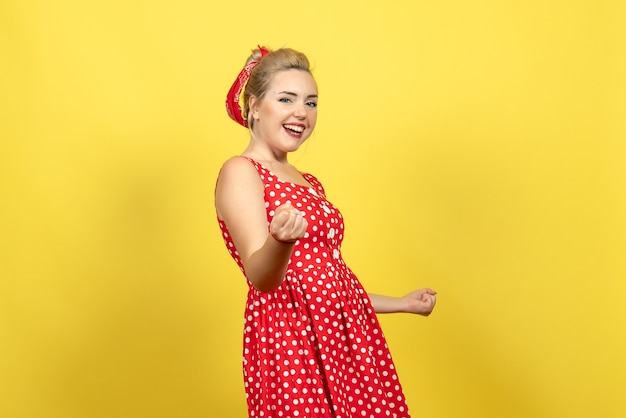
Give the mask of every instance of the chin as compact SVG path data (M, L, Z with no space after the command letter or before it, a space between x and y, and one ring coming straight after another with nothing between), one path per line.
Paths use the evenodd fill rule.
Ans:
M292 137L291 139L288 143L284 144L284 151L288 152L292 152L296 151L303 145L306 140L307 139L302 139L295 141Z

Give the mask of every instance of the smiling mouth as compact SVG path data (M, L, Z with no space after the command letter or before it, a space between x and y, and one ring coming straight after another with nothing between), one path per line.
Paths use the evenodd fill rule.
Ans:
M304 131L304 127L303 126L288 124L286 124L282 126L289 131L290 131L296 134L300 134Z

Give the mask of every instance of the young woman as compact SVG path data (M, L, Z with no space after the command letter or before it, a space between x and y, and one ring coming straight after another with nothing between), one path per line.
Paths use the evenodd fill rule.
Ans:
M342 258L340 250L344 229L341 213L326 197L323 187L314 175L301 172L288 163L288 156L305 142L315 127L317 116L318 91L305 54L286 48L270 51L259 46L252 54L227 95L227 110L231 118L250 130L250 142L240 156L233 157L224 163L217 182L215 198L218 220L227 248L245 275L249 288L245 313L244 352L243 357L245 386L250 417L408 417L409 413L398 377L376 315L383 312L408 312L428 316L435 306L435 290L420 289L401 297L368 294ZM244 85L243 110L239 107L239 97Z

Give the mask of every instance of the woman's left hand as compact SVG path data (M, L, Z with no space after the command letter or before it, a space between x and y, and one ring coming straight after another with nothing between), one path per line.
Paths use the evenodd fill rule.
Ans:
M437 292L429 288L424 288L409 293L403 297L407 305L407 312L427 316L433 311L436 303L436 294Z

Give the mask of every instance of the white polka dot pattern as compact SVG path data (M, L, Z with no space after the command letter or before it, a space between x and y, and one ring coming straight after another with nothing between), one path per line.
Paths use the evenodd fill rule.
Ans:
M284 281L276 291L262 293L250 286L245 313L243 362L246 394L250 417L303 418L409 417L405 399L384 337L369 298L353 272L345 265L340 252L344 229L342 217L337 208L326 200L323 187L313 175L302 174L313 188L282 181L259 163L252 160L264 184L268 226L277 207L288 202L301 211L308 221L306 236L296 243ZM223 220L218 220L228 250L243 271L241 262Z

